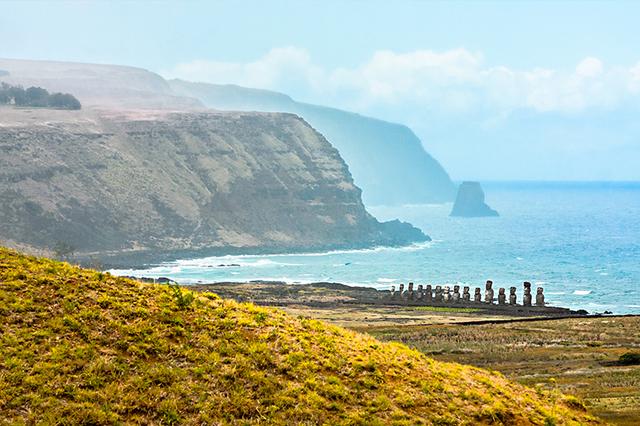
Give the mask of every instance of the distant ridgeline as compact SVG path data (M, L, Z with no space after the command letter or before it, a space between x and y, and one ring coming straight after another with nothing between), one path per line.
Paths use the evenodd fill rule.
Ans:
M0 104L27 107L36 107L75 110L81 109L81 103L73 95L66 93L50 93L45 89L38 87L30 87L26 89L20 86L13 86L6 83L0 83ZM0 70L0 76L2 76L4 71Z

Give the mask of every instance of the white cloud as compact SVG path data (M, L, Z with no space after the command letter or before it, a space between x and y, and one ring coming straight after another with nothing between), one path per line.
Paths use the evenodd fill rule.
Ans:
M310 56L306 50L294 47L274 48L260 59L247 63L240 63L199 60L176 65L172 70L163 73L167 76L205 82L230 83L259 88L277 88L296 81L311 88L315 87L316 83L321 80L322 70L318 67L312 64Z
M640 60L635 66L630 69L630 73L629 90L634 93L640 93Z
M329 69L314 63L309 53L304 49L292 47L274 49L255 61L247 63L237 63L199 60L181 64L163 73L166 77L176 77L194 81L235 84L282 91L299 98L366 110L372 108L402 104L452 113L470 111L479 108L493 110L498 114L517 109L532 109L538 111L578 112L590 108L610 108L632 97L640 95L640 61L633 67L606 67L599 58L588 57L579 62L573 70L545 69L516 70L505 66L490 67L485 65L482 53L460 49L438 52L427 50L399 53L387 50L375 52L370 59L355 67Z
M576 75L584 77L595 77L602 73L603 69L603 64L599 59L592 57L587 57L578 64L576 68Z

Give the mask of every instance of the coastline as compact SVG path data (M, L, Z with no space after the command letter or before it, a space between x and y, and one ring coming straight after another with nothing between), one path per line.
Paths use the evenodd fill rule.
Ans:
M384 249L398 249L416 247L432 242L430 240L396 244L388 244L384 245L364 243L358 244L337 244L314 246L284 247L280 246L245 247L211 247L192 249L121 251L116 252L82 253L75 255L72 260L82 266L103 270L118 269L143 270L169 262L209 257L287 255L318 255L337 252L362 251Z
M248 282L232 282L228 281L194 284L180 284L166 277L155 279L142 277L126 276L140 281L164 284L179 285L192 291L217 293L222 298L280 308L301 307L320 311L345 310L356 309L362 311L379 312L419 312L452 315L464 314L464 318L479 320L506 318L544 318L599 317L603 314L590 315L587 311L548 305L544 306L525 306L518 304L498 304L496 298L492 303L467 301L443 302L408 299L408 294L400 299L389 290L381 290L371 287L355 286L334 282L317 282L293 285L282 281L268 281L256 280Z

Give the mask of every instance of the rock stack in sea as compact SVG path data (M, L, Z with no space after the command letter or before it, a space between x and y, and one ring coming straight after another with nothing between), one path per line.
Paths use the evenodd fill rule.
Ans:
M490 208L485 202L485 196L479 182L465 181L460 185L454 205L452 210L449 216L464 217L476 217L499 216L498 212Z

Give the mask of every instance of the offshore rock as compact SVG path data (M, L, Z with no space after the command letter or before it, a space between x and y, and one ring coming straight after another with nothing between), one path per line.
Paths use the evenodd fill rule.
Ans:
M451 212L450 216L461 217L482 217L499 216L498 212L490 208L485 202L485 196L479 182L464 181L459 187L455 203Z

